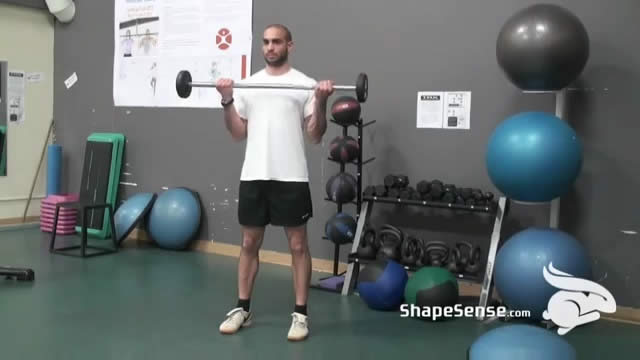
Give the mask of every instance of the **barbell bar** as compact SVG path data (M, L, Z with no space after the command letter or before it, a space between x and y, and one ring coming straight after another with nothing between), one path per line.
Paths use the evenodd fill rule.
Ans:
M178 73L176 80L176 88L178 95L182 98L187 98L191 95L192 87L216 87L215 82L194 82L189 71L183 70ZM362 103L366 101L368 96L368 77L366 73L360 73L357 78L355 85L334 85L334 90L355 91L357 96L357 100ZM263 84L245 83L234 83L233 88L240 88L263 89L283 89L306 90L314 90L315 88L310 86L306 86L289 84L283 84L267 83Z

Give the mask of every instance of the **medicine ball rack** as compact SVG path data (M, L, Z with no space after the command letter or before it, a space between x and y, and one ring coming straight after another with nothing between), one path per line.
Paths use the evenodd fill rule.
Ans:
M375 203L405 206L416 206L458 211L463 210L490 214L495 216L494 226L491 234L489 250L487 256L484 278L457 274L458 279L474 283L482 283L478 306L483 308L487 307L493 291L493 270L501 235L502 223L509 210L511 200L501 196L495 206L481 206L418 200L408 200L395 198L371 196L364 196L358 220L356 232L351 252L349 256L348 266L341 294L346 296L351 294L358 276L361 263L366 264L376 260L360 259L357 253L367 220L370 216ZM417 268L405 266L406 271L415 272ZM480 314L475 318L479 320L485 320L484 315Z
M356 205L356 223L360 215L363 201L362 180L362 172L363 166L375 160L375 156L364 161L362 157L363 151L363 129L368 126L374 124L377 120L373 120L366 123L361 117L355 124L344 125L339 123L332 119L328 120L343 128L343 136L348 136L348 128L352 126L356 127L358 136L357 140L359 149L357 159L353 161L345 163L335 159L328 157L328 161L337 162L340 166L340 172L345 172L346 166L348 164L356 165L357 169L356 180L357 178L356 200L349 203ZM333 275L329 277L321 278L318 284L311 284L312 288L336 293L340 293L342 290L339 286L335 288L320 285L322 282L339 277L343 277L345 273L338 274L338 270L340 251L340 244L334 244L334 252ZM338 213L343 211L343 203L338 203L327 197L326 196L325 201L336 203ZM322 240L329 240L326 236L322 236Z

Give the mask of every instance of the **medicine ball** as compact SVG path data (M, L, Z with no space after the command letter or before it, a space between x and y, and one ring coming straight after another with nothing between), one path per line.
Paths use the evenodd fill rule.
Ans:
M360 271L357 289L361 298L367 305L371 309L384 311L397 310L404 300L404 290L408 279L408 275L404 267L396 262L392 261L377 261L368 264Z
M354 218L348 214L340 212L331 217L327 222L325 226L325 234L329 240L336 244L340 245L353 242L356 231L357 224Z
M494 271L494 280L496 288L505 304L513 310L527 310L531 312L531 319L542 320L550 299L558 290L547 281L544 276L544 268L552 264L553 268L581 279L592 280L592 275L591 261L586 250L577 240L567 233L556 229L540 227L532 227L515 234L507 240L497 253Z
M571 126L565 121L551 114L543 112L523 112L506 119L496 128L489 139L486 157L486 162L489 176L495 186L508 197L518 201L529 202L548 202L567 193L577 178L582 168L583 150L581 141Z
M556 335L552 332L537 326L520 324L500 326L485 333L476 339L467 351L467 360L511 360L515 359L524 360L573 360L577 359L577 355L576 351L571 344L562 337Z
M422 309L426 307L452 307L458 302L459 296L459 289L457 279L451 272L444 268L438 267L423 267L415 273L408 281L404 292L405 300L407 304L415 305ZM428 320L441 320L445 318L434 317L433 313L428 317L422 317L419 319Z
M354 98L350 96L342 96L337 99L333 104L331 109L331 113L333 118L335 122L343 126L356 124L360 120L361 107L359 102Z
M522 90L558 90L564 88L576 79L582 72L587 62L589 55L589 38L585 27L577 17L566 9L557 5L547 4L538 4L523 9L514 14L503 26L497 38L496 54L498 63L511 82Z
M356 197L357 181L355 177L348 173L342 172L332 176L326 183L326 190L328 198L337 203L345 203L353 201Z
M359 151L359 145L357 141L352 137L348 136L338 136L331 141L329 148L330 156L333 160L343 162L343 163L350 162L354 160L358 157Z

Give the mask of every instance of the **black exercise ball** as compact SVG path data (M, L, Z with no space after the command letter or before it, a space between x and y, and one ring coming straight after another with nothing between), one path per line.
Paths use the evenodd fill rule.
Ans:
M335 122L343 126L356 124L360 120L361 107L359 102L354 97L348 96L342 96L335 100L332 106L331 111L332 116Z
M354 200L356 196L357 182L356 178L348 173L342 172L332 176L327 182L326 189L328 198L333 201L341 204L350 202Z
M339 212L330 218L325 225L325 236L333 243L341 245L353 242L356 231L357 224L355 219L350 214Z
M359 144L353 137L349 136L338 136L331 141L329 149L331 159L344 163L353 161L358 157L359 151Z
M549 4L539 4L522 9L509 18L500 31L497 40L496 53L498 64L512 83L522 90L533 91L552 91L564 88L577 79L582 72L587 62L589 55L589 38L585 27L577 16L561 6Z

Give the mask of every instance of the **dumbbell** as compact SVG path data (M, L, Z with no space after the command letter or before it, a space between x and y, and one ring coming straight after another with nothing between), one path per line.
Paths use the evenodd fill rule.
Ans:
M364 191L363 194L364 196L371 197L376 195L375 188L375 186L367 186Z
M418 182L416 186L416 190L421 194L425 194L430 192L431 188L431 184L425 180L421 180L423 181Z
M404 175L394 175L390 174L385 176L384 181L384 185L388 188L406 188L409 184L409 180L408 176Z
M394 199L400 198L400 194L401 190L397 188L389 188L389 190L387 192L387 197L392 198L396 198Z

